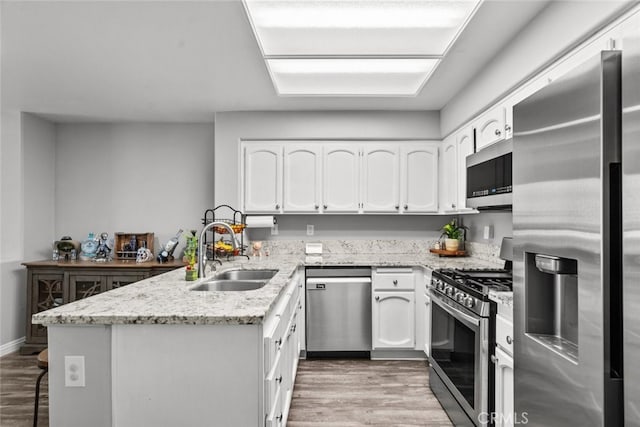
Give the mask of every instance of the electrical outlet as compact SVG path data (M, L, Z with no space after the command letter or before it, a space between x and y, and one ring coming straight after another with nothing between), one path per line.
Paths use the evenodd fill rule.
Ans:
M483 234L483 238L486 240L493 238L493 227L491 226L484 226Z
M309 225L308 223L307 228L307 232L305 233L309 236L313 236L314 234L314 225Z
M65 361L65 387L85 387L85 360L84 356L65 356L64 363Z
M278 230L278 224L274 224L272 228L271 229L271 235L278 235L279 231Z

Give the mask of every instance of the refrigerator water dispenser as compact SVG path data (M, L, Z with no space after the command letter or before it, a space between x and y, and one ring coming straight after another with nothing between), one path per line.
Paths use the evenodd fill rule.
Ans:
M545 254L527 253L525 254L526 334L551 350L576 363L578 356L578 290L577 259L563 258Z

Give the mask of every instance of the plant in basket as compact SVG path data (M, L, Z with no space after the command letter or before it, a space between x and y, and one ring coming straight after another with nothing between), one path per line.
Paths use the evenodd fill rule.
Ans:
M448 223L443 226L442 229L443 232L441 236L446 236L445 243L445 249L449 251L457 251L459 247L460 238L464 236L464 231L468 228L457 224L457 220L454 218Z

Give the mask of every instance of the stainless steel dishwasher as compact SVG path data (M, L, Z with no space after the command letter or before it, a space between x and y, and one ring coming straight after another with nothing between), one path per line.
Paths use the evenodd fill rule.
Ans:
M371 268L342 268L306 268L306 348L308 357L326 355L328 351L334 353L347 352L351 353L360 352L370 352L372 347L371 316Z

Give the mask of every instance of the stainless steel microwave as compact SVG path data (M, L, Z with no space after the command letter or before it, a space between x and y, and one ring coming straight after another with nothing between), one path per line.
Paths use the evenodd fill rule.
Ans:
M466 201L467 207L481 209L510 209L512 205L512 157L513 143L512 139L507 139L489 146L476 153L466 156L466 168L467 190Z

